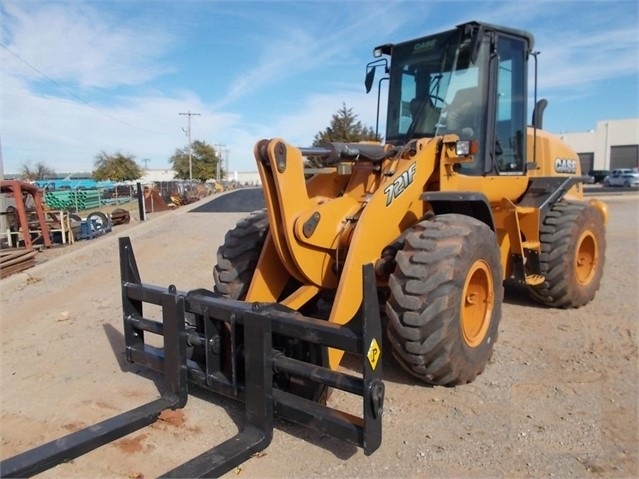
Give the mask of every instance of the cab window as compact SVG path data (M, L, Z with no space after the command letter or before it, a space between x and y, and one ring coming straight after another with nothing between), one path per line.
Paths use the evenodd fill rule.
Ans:
M523 172L525 163L524 158L526 131L526 105L525 62L525 45L523 41L515 38L505 37L500 37L498 43L498 58L499 64L497 80L497 103L495 137L495 159L498 171L502 174L519 174Z

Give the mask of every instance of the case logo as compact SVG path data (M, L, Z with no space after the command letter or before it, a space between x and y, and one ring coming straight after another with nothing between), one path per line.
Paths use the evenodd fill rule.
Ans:
M577 160L564 158L556 158L554 166L556 173L577 173Z
M436 43L436 39L431 39L433 40L423 41L415 44L413 48L413 52L417 52L421 50L433 48Z

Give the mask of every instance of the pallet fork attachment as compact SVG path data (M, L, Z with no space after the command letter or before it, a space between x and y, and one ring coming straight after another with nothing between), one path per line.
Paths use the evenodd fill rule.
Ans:
M171 286L163 288L142 283L129 237L119 238L122 300L126 357L129 362L140 364L164 374L164 390L160 398L147 404L0 462L0 477L29 477L77 457L155 422L163 410L183 408L187 403L189 383L245 402L245 423L243 429L235 436L168 472L161 477L219 477L270 445L275 417L285 418L362 447L367 456L381 445L381 422L384 394L381 358L382 333L373 265L363 266L364 299L359 312L359 327L342 326L305 316L276 304L250 303L227 299L209 291L200 289L184 293ZM275 335L343 350L361 356L363 364L361 376L356 376L290 357L272 347ZM313 401L276 387L273 378L275 371L345 391L362 397L362 416L356 416ZM162 306L162 322L143 317L143 302ZM145 332L163 336L163 347L158 349L144 342ZM230 338L231 372L223 369L225 345L219 343ZM205 356L198 361L189 358L189 348L202 348ZM197 330L186 323L186 313L192 314L203 327ZM239 348L239 338L243 338L243 348Z

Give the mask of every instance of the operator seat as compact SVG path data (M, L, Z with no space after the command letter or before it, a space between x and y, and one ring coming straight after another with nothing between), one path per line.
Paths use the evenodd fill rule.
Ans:
M479 134L479 127L481 123L481 96L478 87L473 87L458 90L448 107L447 120L447 132L456 133L463 139L469 139Z

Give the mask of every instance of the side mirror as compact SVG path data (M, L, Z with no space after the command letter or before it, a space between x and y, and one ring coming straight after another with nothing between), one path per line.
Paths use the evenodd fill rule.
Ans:
M366 93L368 93L371 91L375 76L375 74L376 66L372 66L367 72L366 74L365 81Z
M366 93L369 93L371 91L375 76L376 68L383 65L384 67L384 71L387 75L389 73L388 60L385 58L380 58L371 62L366 65L366 74L365 81Z

